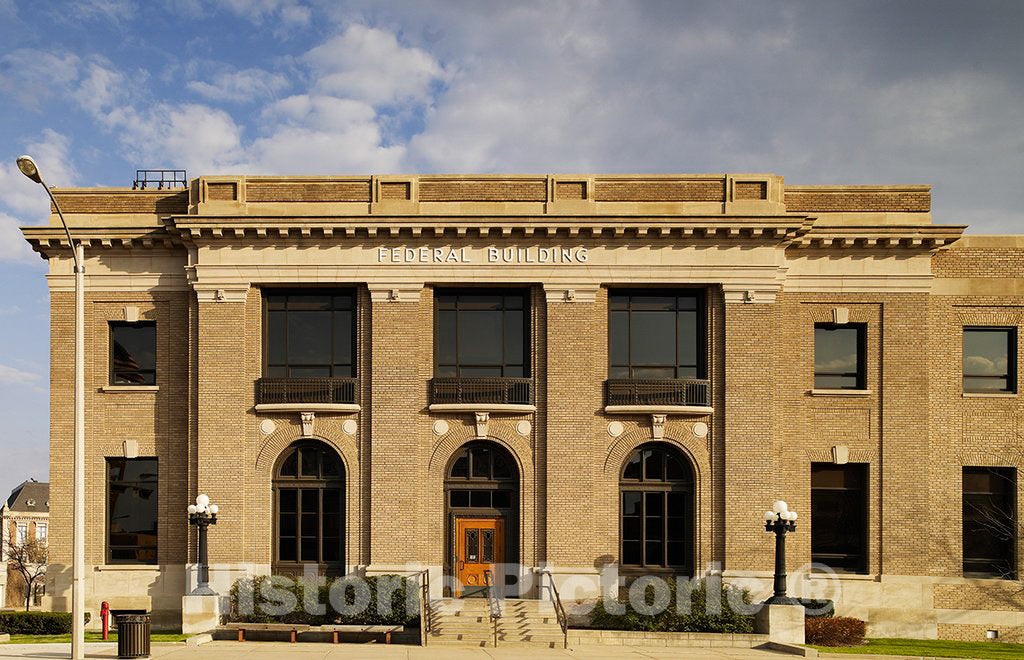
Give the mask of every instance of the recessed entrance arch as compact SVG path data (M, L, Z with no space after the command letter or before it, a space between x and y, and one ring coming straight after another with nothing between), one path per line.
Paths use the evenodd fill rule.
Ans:
M292 444L282 452L275 464L273 483L273 569L275 574L288 575L301 575L308 566L313 565L318 573L332 575L345 573L345 467L340 455L326 443L312 439L303 439Z
M456 596L481 595L484 590L484 571L501 564L513 564L519 562L519 520L520 480L518 467L512 454L496 441L474 440L464 445L454 454L447 467L444 485L446 528L446 573L456 578L456 584L451 591ZM496 578L503 586L511 581L513 587L517 584L516 575Z

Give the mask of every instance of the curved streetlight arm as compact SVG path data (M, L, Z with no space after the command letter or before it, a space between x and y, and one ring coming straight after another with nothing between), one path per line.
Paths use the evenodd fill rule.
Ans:
M42 180L41 175L39 175L39 183L47 193L53 204L61 221L62 225L65 230L67 238L69 242L69 246L72 252L74 262L75 272L78 272L82 266L79 261L78 252L75 248L75 244L72 239L70 231L57 201L51 191Z

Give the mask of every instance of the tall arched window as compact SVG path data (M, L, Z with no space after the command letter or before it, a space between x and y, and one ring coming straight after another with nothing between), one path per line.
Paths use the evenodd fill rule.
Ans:
M688 459L678 451L664 444L650 443L638 447L626 460L620 479L621 503L621 565L625 568L660 569L693 574L694 504L694 472Z
M301 570L303 564L320 564L325 570L333 572L344 568L344 467L338 454L324 443L312 440L304 440L291 445L279 458L273 482L275 511L275 545L274 552L275 570L286 572L290 569Z

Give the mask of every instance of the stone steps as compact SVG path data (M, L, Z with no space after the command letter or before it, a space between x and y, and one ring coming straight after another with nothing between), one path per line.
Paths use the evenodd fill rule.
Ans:
M545 648L563 648L565 639L551 603L546 601L523 599L506 599L500 603L501 616L497 619L497 646ZM490 605L485 599L443 600L430 601L431 629L428 644L482 647L495 645L495 630L490 615Z

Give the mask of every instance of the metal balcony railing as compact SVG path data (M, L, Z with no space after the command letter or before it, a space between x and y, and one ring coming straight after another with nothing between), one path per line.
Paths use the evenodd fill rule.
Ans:
M357 404L357 378L322 378L261 378L256 383L256 404L267 404L316 403L321 404Z
M637 379L610 379L605 382L605 405L662 405L685 406L710 406L710 381L706 379L681 379L659 380Z
M443 378L433 378L430 382L430 404L456 404L460 403L499 404L517 404L528 405L533 404L533 380L529 378L458 378L447 377Z

